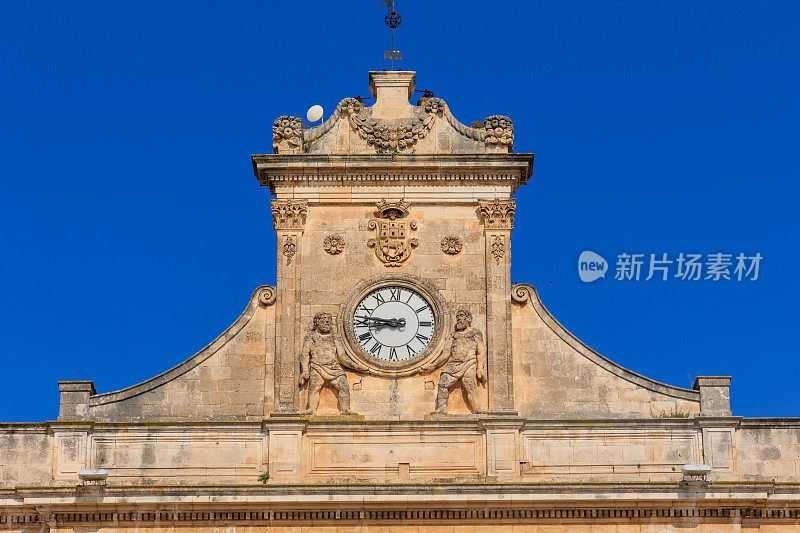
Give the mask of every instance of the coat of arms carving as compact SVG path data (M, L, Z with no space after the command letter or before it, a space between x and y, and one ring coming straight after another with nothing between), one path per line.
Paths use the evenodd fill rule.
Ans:
M368 229L376 231L376 237L368 240L368 246L374 248L376 256L388 267L399 267L410 257L412 249L418 246L418 239L408 236L409 231L416 231L418 222L401 219L408 214L408 204L404 202L383 200L377 205L380 220L371 220L368 224Z

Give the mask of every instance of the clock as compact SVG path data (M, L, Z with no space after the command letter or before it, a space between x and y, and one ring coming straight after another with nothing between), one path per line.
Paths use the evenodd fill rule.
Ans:
M358 282L349 292L340 308L337 324L338 331L344 340L343 346L347 353L357 364L355 369L378 375L394 377L412 375L421 371L423 366L434 359L441 351L451 320L449 308L443 297L430 281L407 274L394 273L375 276Z
M431 303L417 291L409 287L398 285L390 285L374 289L364 296L356 306L352 321L352 329L360 347L371 356L383 361L405 361L423 352L433 339L436 328L436 318Z

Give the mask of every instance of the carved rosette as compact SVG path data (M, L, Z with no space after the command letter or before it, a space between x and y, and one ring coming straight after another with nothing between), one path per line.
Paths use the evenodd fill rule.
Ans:
M456 236L444 236L441 241L441 248L444 253L451 255L455 255L459 253L462 249L463 243L460 237Z
M344 249L345 245L345 241L341 236L337 235L330 235L326 236L323 242L323 247L326 252L332 255L336 255L341 253Z
M303 229L306 220L307 210L307 202L295 200L272 200L271 207L274 229L276 230Z
M512 230L513 226L515 209L515 199L502 200L496 199L491 201L483 201L479 203L479 210L484 222L485 229L490 230Z
M276 153L300 153L303 149L303 131L302 120L299 116L279 116L274 122L273 127L273 151Z

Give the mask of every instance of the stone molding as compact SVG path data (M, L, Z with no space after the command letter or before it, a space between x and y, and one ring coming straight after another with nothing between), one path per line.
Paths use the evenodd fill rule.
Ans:
M224 331L213 341L190 358L163 373L138 384L116 391L91 396L89 400L90 407L122 401L154 389L179 377L197 366L212 356L224 346L227 342L238 334L252 318L258 306L274 305L276 290L273 286L260 286L254 292L244 311L229 328Z
M273 199L271 203L271 207L274 229L279 230L303 229L305 225L307 213L307 202L300 200L279 200Z
M434 185L438 183L451 185L455 182L475 183L510 184L512 194L532 176L534 154L515 154L377 154L287 155L259 154L251 156L255 176L262 186L268 186L274 194L277 185L298 185L343 186L366 183Z
M619 377L651 391L673 397L700 403L700 395L699 391L677 387L661 383L633 372L613 362L587 346L558 322L542 303L535 288L528 284L517 284L512 287L512 300L517 303L525 305L529 303L548 327L557 335L579 353L602 368Z
M0 506L4 507L0 527L35 528L49 522L62 527L87 526L126 527L235 525L317 525L321 520L331 525L356 526L374 525L382 528L423 523L430 525L540 524L547 526L595 523L610 525L680 525L695 529L701 524L714 524L715 530L738 531L742 526L783 525L791 530L800 518L800 494L797 483L743 482L686 484L682 482L635 482L621 483L463 483L456 488L428 483L377 484L260 486L256 485L164 486L109 486L99 489L78 486L46 487L21 487L0 491Z

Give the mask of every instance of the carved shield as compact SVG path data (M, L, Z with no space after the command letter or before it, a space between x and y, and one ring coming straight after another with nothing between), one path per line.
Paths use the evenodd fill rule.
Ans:
M409 222L398 220L382 220L380 221L372 221L369 225L371 229L375 229L377 234L375 239L370 239L369 245L375 248L375 252L377 257L388 266L399 266L410 256L411 248L417 246L417 238L408 239L407 235L409 227ZM416 222L411 222L411 229L416 229Z

